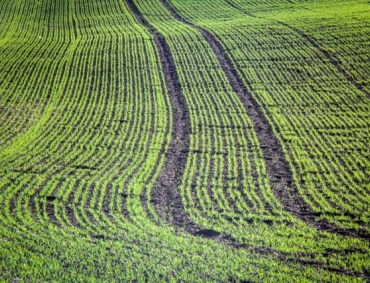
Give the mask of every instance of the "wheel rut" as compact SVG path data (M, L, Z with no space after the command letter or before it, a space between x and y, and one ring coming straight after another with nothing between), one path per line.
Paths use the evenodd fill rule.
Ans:
M367 231L362 229L358 230L352 229L340 228L325 219L317 219L317 213L314 213L307 203L303 199L293 181L293 175L280 142L275 135L273 129L264 112L257 101L249 92L246 88L242 79L233 66L231 59L215 36L206 29L198 26L186 20L169 4L167 0L159 0L162 4L172 15L176 19L196 29L201 33L212 49L215 54L231 85L233 90L239 97L244 105L251 120L258 139L261 145L261 149L266 162L266 167L267 175L270 176L270 184L276 197L279 199L284 209L299 219L305 222L318 230L330 232L346 236L369 239L370 235ZM239 9L248 16L253 16ZM236 9L236 5L232 5L233 8ZM231 1L226 1L229 5Z
M164 219L176 227L184 228L188 231L192 231L196 229L196 225L190 220L184 208L177 188L181 185L182 178L184 173L190 146L190 119L185 99L181 91L181 87L173 58L168 44L166 40L143 16L133 1L134 0L126 0L127 6L138 22L146 28L153 37L156 46L158 50L165 79L166 86L168 90L173 111L173 121L172 136L163 166L156 180L151 193L151 197L153 205L160 217Z
M178 79L174 62L168 45L164 37L157 32L155 28L146 21L132 0L126 0L127 6L140 23L146 27L154 37L155 42L159 51L168 89L171 97L171 103L174 110L174 116L173 135L165 162L156 181L152 193L152 199L155 200L154 206L161 217L174 226L184 229L187 233L213 240L240 249L252 250L259 254L268 256L279 254L279 258L289 261L298 261L307 266L314 266L340 274L347 274L351 276L364 277L362 273L350 273L345 270L337 269L317 261L297 258L295 254L283 253L271 249L267 249L241 244L231 237L210 229L205 229L195 224L190 220L183 207L178 191L174 189L180 184L185 167L187 156L183 154L189 151L190 120L186 108L186 102L181 93L181 87ZM271 163L267 165L268 174L274 174L285 181L279 184L285 184L292 181L292 174L288 175L289 166L284 157L284 153L272 131L271 127L255 100L251 98L236 71L232 67L231 61L223 51L222 47L208 31L202 30L202 33L210 44L214 51L218 52L217 56L230 81L235 92L240 95L256 128L258 137L264 141L272 137L272 142L263 143L263 154L268 156ZM178 20L182 19L166 1L160 1ZM281 186L275 189L284 190L285 186ZM184 23L195 26L183 20ZM287 200L291 191L287 193Z

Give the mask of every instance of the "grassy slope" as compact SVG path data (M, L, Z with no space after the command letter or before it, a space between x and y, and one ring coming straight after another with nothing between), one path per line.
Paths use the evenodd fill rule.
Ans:
M153 176L159 169L164 155L159 149L168 145L169 137L165 130L170 125L172 112L169 103L156 47L149 32L137 23L123 2L105 0L96 5L86 1L70 1L42 1L16 6L7 1L1 2L1 18L7 28L0 40L1 75L0 90L1 177L0 182L0 279L5 282L18 278L20 282L52 281L59 282L100 282L146 280L151 282L184 280L190 282L245 280L273 282L294 280L307 281L355 281L354 276L342 275L302 263L280 260L282 252L292 252L291 259L305 257L301 251L319 255L326 265L363 273L370 259L366 256L369 246L365 241L348 239L325 233L319 233L298 220L292 229L278 224L250 227L244 223L240 226L217 220L210 227L218 225L221 232L231 234L241 242L257 247L270 246L278 251L262 255L253 249L237 249L180 232L167 225L156 226L147 215L140 198L141 193L151 189ZM210 12L206 24L193 20L197 24L219 30ZM195 83L188 94L206 95L201 85ZM237 13L235 26L251 22L244 15ZM271 10L265 12L257 8L253 12L270 18L277 17ZM335 250L338 246L351 249L344 254L340 251L324 251L325 247ZM170 17L169 26L180 26L187 32L182 24ZM50 205L45 199L45 195L54 195L58 198ZM208 218L199 219L200 224L207 225ZM97 240L93 235L102 235L105 240ZM166 22L159 32L166 33ZM304 249L291 248L298 247L301 240ZM189 1L184 11L194 4ZM223 74L213 77L218 81ZM195 118L201 112L194 111ZM220 1L220 8L226 3Z

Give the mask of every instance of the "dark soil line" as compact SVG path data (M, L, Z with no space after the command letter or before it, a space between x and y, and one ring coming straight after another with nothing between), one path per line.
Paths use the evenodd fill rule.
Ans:
M288 192L285 187L287 185L291 186L293 183L292 173L286 160L282 149L276 137L275 136L269 123L257 102L247 90L244 85L242 80L233 66L232 62L217 39L208 31L189 22L180 15L168 4L166 0L160 0L161 2L170 12L176 19L195 28L200 31L214 52L232 87L234 92L238 95L246 108L248 114L252 121L255 132L261 144L261 149L265 158L269 162L266 162L267 175L271 177L271 182L275 179L279 180L279 186L274 186L275 182L271 184L276 195L282 200L284 207L289 209L290 211L293 205L295 211L300 212L301 208L296 202L292 203L289 199L291 192ZM300 196L296 190L295 195ZM304 203L303 200L298 203Z
M238 96L244 105L251 120L257 136L261 144L261 149L265 158L267 160L266 165L267 171L267 175L277 180L278 186L271 184L277 196L283 194L283 198L287 200L286 207L291 207L292 205L289 199L291 192L284 191L284 185L293 185L293 179L291 171L279 142L275 136L269 123L257 102L247 90L242 80L233 65L231 60L228 56L219 42L209 31L201 27L197 26L186 20L174 10L174 8L168 4L166 0L160 0L161 2L170 12L176 19L199 30L214 52L231 85L233 90ZM300 211L301 205L297 205L296 211ZM299 203L304 203L303 200Z
M187 215L182 203L181 198L177 189L181 184L187 160L187 154L189 151L190 137L190 119L185 99L181 91L181 87L173 58L168 44L163 36L145 19L132 0L126 0L127 7L136 18L139 23L146 27L153 37L159 53L166 84L168 90L173 111L173 123L172 136L166 156L165 162L153 187L151 198L153 205L160 216L177 227L184 227L188 230L193 230L194 225Z
M302 31L294 27L293 27L286 23L281 21L276 21L276 22L285 27L293 31L301 36L306 40L316 49L320 52L328 59L331 64L335 66L338 71L346 78L348 82L355 86L355 87L369 98L370 98L370 93L365 90L361 85L357 83L355 79L343 68L338 63L335 55L330 53L323 48L312 38L308 35L306 34Z
M166 159L165 164L155 185L154 196L159 196L159 198L152 197L156 200L156 208L159 213L163 212L162 215L165 215L167 221L171 221L174 226L179 226L185 228L185 231L197 236L213 239L220 241L221 243L228 244L237 248L246 248L252 249L256 252L260 254L275 254L276 251L269 249L254 248L244 244L239 244L231 237L226 235L222 235L217 231L205 229L206 230L199 230L201 228L195 224L193 224L184 211L184 218L177 218L182 215L183 209L182 204L177 192L170 189L172 187L162 188L167 183L163 183L163 181L172 180L169 178L169 174L173 174L178 177L182 177L177 172L171 173L171 171L175 167L171 167L171 163L177 160L181 161L181 153L179 149L185 148L184 142L178 144L174 143L174 139L171 140L170 146L169 153L177 154L178 158L173 157ZM167 66L173 66L173 70L175 70L175 66L172 60L168 64L172 64L166 66L167 60L162 60L163 68L165 70L166 78L166 83L169 84L169 90L171 95L175 92L176 97L171 96L171 103L173 103L173 99L177 98L178 102L184 102L183 106L186 107L186 105L182 96L172 88L174 82L178 82L176 71L171 73L176 77L171 80L172 76L169 77ZM341 274L345 274L353 276L365 276L362 274L355 274L347 271L334 268L326 266L320 262L307 262L306 260L302 260L296 259L305 265L315 265L320 268L325 269ZM145 22L149 29L155 36L156 44L158 39L156 38L157 34L155 29L144 19L142 17L136 6L132 2L132 0L125 0L131 11L138 18L139 22L143 24ZM182 120L174 125L174 136L182 136L185 134L179 130L185 128L178 126L183 126L186 121ZM243 102L250 96L241 82L236 85L238 86L232 85L239 91L244 92L245 97L241 97ZM162 46L160 42L159 47L161 57L162 59L164 55L168 56L172 59L172 57L170 52L167 44L165 43L165 45L168 49L163 49L163 44ZM175 204L175 209L174 219L172 221L167 217L172 215L169 207L159 207L160 204L165 206ZM263 125L259 125L260 122L256 124L260 127L265 126L257 131L261 131L267 126L270 131L269 135L272 135L274 139L273 140L277 141L273 135L271 128L267 124ZM270 151L280 150L279 154L284 158L276 160L281 162L285 161L282 151L277 144L277 147ZM176 11L175 11L163 0L160 1L164 4L169 10L177 15ZM287 259L293 258L293 255L286 253L281 255L282 258ZM228 72L225 72L228 74L233 71L235 72L231 66L231 62L228 65ZM175 122L178 122L179 117L175 115ZM247 109L254 107L247 103ZM173 108L179 111L175 112L177 113L182 110L181 108ZM259 107L258 110L254 109L258 116ZM251 99L250 103L257 103ZM212 35L209 34L210 38L214 40ZM286 174L283 166L282 172ZM235 81L239 76L234 76ZM134 7L130 6L128 2L130 2ZM168 53L163 53L164 50L168 51ZM180 89L180 85L178 83L178 89ZM167 167L171 170L166 171ZM187 112L182 115L188 115ZM136 12L132 11L136 8ZM181 19L181 15L177 17ZM215 44L211 44L212 48ZM190 129L189 125L186 129ZM175 198L171 198L174 194ZM186 152L189 150L189 145ZM195 25L189 24L193 27ZM266 138L263 134L262 137ZM179 203L177 208L176 204ZM161 36L164 42L164 38ZM261 111L259 115L262 115ZM273 172L276 172L275 168ZM142 18L143 22L140 20ZM216 41L216 46L218 44ZM223 68L225 66L222 64ZM184 166L186 162L185 159ZM287 166L289 164L284 164ZM181 178L178 179L181 181ZM184 136L185 138L188 136ZM187 143L188 146L188 140Z
M223 46L219 42L209 31L204 28L197 26L186 20L171 6L167 2L167 0L159 0L170 12L176 19L195 28L200 31L216 55L234 91L239 97L245 106L248 114L252 121L257 136L261 144L261 148L266 162L267 175L270 176L270 184L276 197L280 200L285 210L319 230L335 233L345 236L356 237L370 239L370 233L365 230L360 230L340 228L325 219L316 219L315 214L307 204L299 193L293 182L293 175L281 146L273 131L271 126L264 114L255 98L248 92L241 78L235 69L229 56L224 50ZM246 12L240 9L238 9L247 15L251 16Z

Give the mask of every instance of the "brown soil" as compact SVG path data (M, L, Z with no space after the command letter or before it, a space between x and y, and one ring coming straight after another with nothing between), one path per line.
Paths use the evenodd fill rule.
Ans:
M152 203L160 217L175 226L193 232L199 228L189 219L182 203L178 188L181 184L181 182L187 160L187 154L189 150L190 120L185 99L182 94L180 84L170 49L164 37L151 25L146 20L142 15L132 0L126 0L126 4L139 23L146 27L149 32L153 35L155 43L159 53L167 87L173 112L173 121L172 138L167 152L165 162L153 187L151 197Z
M266 161L267 176L270 176L270 183L275 195L281 202L285 210L290 212L296 217L304 221L317 229L353 237L370 238L370 234L365 230L359 230L338 228L333 224L324 219L317 220L317 216L305 202L295 186L293 182L293 176L282 148L260 106L253 96L247 90L241 78L235 69L229 56L214 35L204 28L197 26L186 20L165 0L160 0L162 3L176 19L199 30L216 55L234 91L239 97L245 106L248 114L251 119L258 138L260 142L262 151ZM343 69L343 74L347 77Z

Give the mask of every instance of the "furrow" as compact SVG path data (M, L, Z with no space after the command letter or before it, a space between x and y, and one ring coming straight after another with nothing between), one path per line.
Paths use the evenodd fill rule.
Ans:
M287 211L299 219L320 230L331 232L346 236L368 239L370 235L368 231L363 229L344 228L329 222L327 219L317 218L318 214L314 211L302 196L293 177L293 173L286 156L286 151L277 137L277 129L279 128L274 119L270 119L259 101L247 89L246 85L247 77L244 81L236 70L234 66L235 59L225 51L223 44L210 32L206 28L197 26L185 19L165 0L161 0L164 6L179 20L198 29L203 35L217 55L222 66L236 92L245 105L250 117L255 125L255 129L259 138L266 163L267 174L271 179L270 183L274 191L275 196L281 201L285 211ZM243 13L249 16L243 9ZM235 4L230 7L235 8Z
M279 142L274 133L259 104L250 93L246 89L242 80L236 71L231 61L223 47L213 35L204 28L199 27L186 20L165 0L160 0L163 5L167 8L176 19L199 30L214 52L234 91L238 96L242 102L253 124L253 127L257 135L264 156L267 160L266 165L267 174L272 180L272 187L277 195L283 195L284 200L283 205L291 211L300 212L303 201L295 205L289 200L291 196L291 191L286 187L291 187L293 184L292 172L291 171ZM297 197L300 195L295 191Z
M189 142L190 120L185 100L181 92L181 88L175 66L170 49L164 37L155 30L142 15L132 0L126 0L127 5L140 24L146 27L153 37L160 56L160 60L162 65L162 69L165 75L166 86L169 93L173 114L173 119L171 141L168 148L165 161L152 190L151 198L156 200L155 208L167 221L171 221L176 225L182 226L183 223L192 223L188 219L183 207L177 188L181 184L181 180L184 173L185 167L187 160L187 153L189 149ZM173 212L171 206L176 207L176 212ZM172 215L173 220L170 219Z

